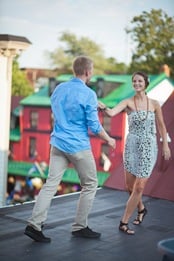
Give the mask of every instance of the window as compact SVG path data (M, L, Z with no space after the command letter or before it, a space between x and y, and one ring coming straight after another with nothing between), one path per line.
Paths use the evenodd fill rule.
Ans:
M38 125L38 112L36 111L31 111L30 116L30 126L32 129L36 129Z
M35 158L37 156L36 145L36 138L32 137L30 137L29 142L29 157L31 158Z

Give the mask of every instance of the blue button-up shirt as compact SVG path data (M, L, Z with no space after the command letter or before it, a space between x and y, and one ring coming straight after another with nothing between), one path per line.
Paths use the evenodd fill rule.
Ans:
M51 132L50 144L56 147L62 151L69 153L74 153L91 148L89 136L89 129L93 134L98 134L102 129L98 116L98 110L97 112L98 103L96 93L86 85L83 81L78 78L74 78L69 81L59 84L55 89L51 97L51 106L54 118L54 126L52 134Z

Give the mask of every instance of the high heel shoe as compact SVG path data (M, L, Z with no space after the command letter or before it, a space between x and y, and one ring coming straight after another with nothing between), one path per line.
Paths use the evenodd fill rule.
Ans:
M119 230L129 235L134 235L135 234L134 230L130 229L128 225L128 223L124 223L121 221L120 220Z
M138 225L141 224L144 218L147 213L147 209L146 208L142 209L144 210L138 211L138 214L136 218L133 222L134 225Z

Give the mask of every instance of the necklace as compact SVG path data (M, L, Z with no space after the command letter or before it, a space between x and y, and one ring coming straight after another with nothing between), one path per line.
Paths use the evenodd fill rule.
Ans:
M145 118L141 118L140 113L139 112L141 111L138 111L136 103L135 95L134 97L134 103L136 110L138 116L141 121L142 121L146 120L148 115L149 109L149 101L147 96L146 95L147 107Z

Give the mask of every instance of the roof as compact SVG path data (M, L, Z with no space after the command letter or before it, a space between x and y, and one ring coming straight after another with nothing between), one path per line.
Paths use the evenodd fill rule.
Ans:
M132 87L132 75L124 75L122 76L115 76L115 81L118 81L122 82L122 83L119 88L114 89L112 92L105 97L100 99L102 101L109 107L111 107L111 108L116 105L121 101L124 99L130 98L130 97L134 95L135 92L134 91ZM153 89L161 82L166 79L170 81L173 84L171 80L167 77L165 73L161 73L163 74L155 75L149 75L150 81L150 83L146 91L147 91L147 93Z
M26 37L13 35L5 34L0 34L0 41L12 41L25 42L31 44L31 43Z
M56 77L56 80L59 82L63 82L68 81L74 76L71 74L63 74L61 75Z
M75 238L71 236L71 226L74 222L76 206L79 198L79 193L73 193L62 196L58 196L53 198L48 214L48 218L44 226L44 234L52 239L51 244L45 244L32 241L30 238L24 235L24 230L28 219L32 212L34 202L28 202L14 206L10 206L0 209L1 213L0 218L0 257L1 261L13 260L14 261L28 261L32 260L53 261L93 261L97 260L104 261L140 261L157 261L162 260L163 254L159 251L157 246L159 241L174 237L174 228L173 223L174 211L173 202L166 200L149 197L143 197L148 212L140 226L135 226L131 223L137 214L135 212L129 224L131 228L135 229L136 234L133 236L128 236L117 229L129 194L124 191L101 188L97 192L91 212L89 216L89 227L93 230L101 233L101 239L91 239ZM166 258L164 260L172 260Z
M21 101L20 103L21 105L34 106L50 106L50 98L48 94L48 86L45 86L43 87L37 92L29 96L28 96Z
M121 82L119 83L125 82L127 77L129 77L129 75L116 75L110 74L108 75L93 75L90 81L92 83L94 83L98 81L98 79L103 79L104 81L113 82ZM64 74L57 76L56 79L58 82L62 82L70 80L73 76L73 74Z
M12 96L11 99L11 111L12 111L19 106L20 101L25 97L21 96Z
M108 94L103 98L99 99L102 101L109 107L113 107L114 106L122 100L130 97L134 94L134 90L132 89L132 85L131 81L132 75L94 75L91 79L91 84L93 84L97 83L98 79L102 79L107 82L115 83L120 86L116 88L115 88ZM20 103L21 105L28 106L50 106L49 88L48 86L44 86L37 92L23 99ZM150 75L150 84L147 90L147 92L154 88L155 86L165 79L167 79L171 81L163 72L162 74L156 75ZM57 77L56 80L59 82L61 82L70 80L73 76L72 74L65 74Z

